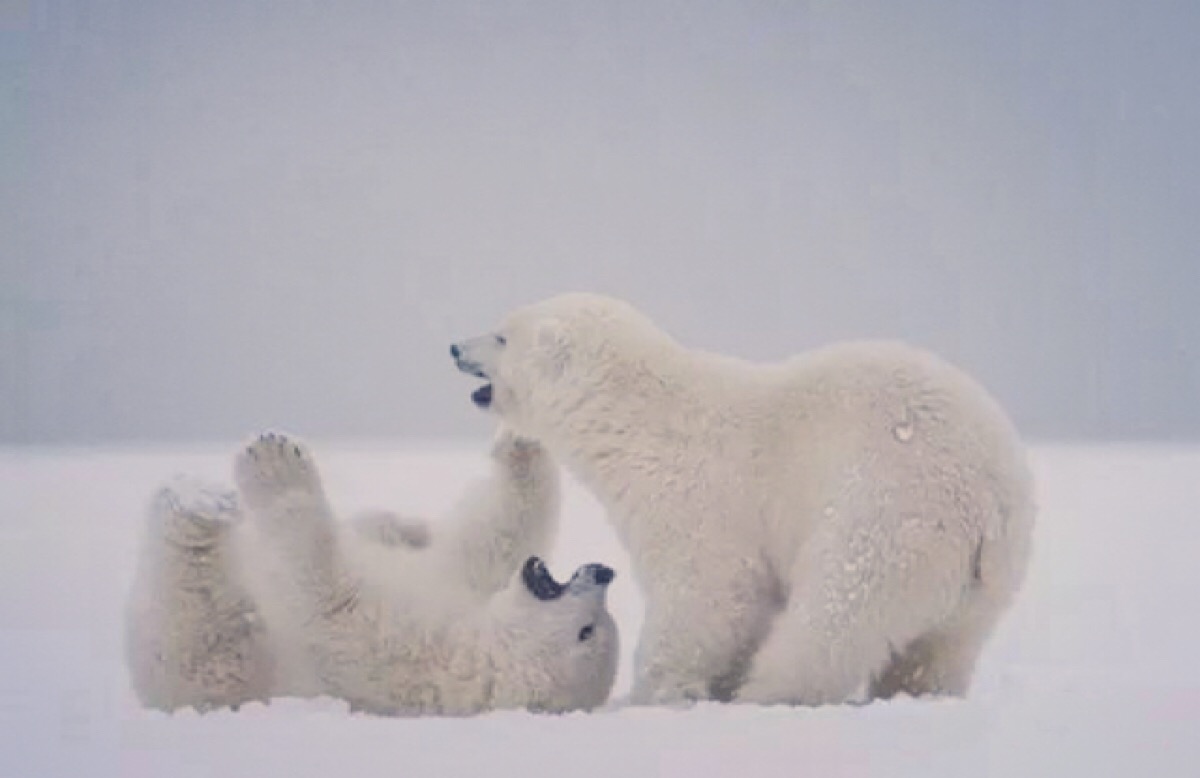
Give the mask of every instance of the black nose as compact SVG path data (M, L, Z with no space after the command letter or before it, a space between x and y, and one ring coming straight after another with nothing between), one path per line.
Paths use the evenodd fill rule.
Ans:
M450 352L453 358L457 359L460 357L461 351L457 344L455 344L450 346Z
M613 570L605 565L591 565L594 579L596 583L602 586L610 584L614 578L615 574Z

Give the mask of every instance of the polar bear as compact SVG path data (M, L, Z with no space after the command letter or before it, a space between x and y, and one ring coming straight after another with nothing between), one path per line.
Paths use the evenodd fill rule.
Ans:
M567 294L517 309L494 331L451 346L458 369L486 381L471 397L520 433L535 437L600 500L627 549L646 599L645 621L637 650L632 702L670 704L705 699L811 705L911 694L965 695L982 645L1024 580L1035 512L1032 482L1016 432L997 403L975 381L933 355L896 342L865 342L828 346L776 364L755 364L684 347L627 303L595 295Z
M240 494L185 479L163 488L156 496L128 610L128 658L133 689L146 706L167 710L190 706L201 710L282 696L331 695L348 701L354 709L389 715L465 715L491 709L520 708L550 712L595 708L606 701L616 674L619 635L604 601L614 572L600 564L582 566L566 585L555 582L538 555L552 538L557 508L557 467L536 444L502 432L496 443L492 476L469 493L450 520L433 525L376 511L344 524L335 521L308 448L284 435L265 434L241 451L234 469ZM354 552L356 544L389 554L390 576L375 570Z

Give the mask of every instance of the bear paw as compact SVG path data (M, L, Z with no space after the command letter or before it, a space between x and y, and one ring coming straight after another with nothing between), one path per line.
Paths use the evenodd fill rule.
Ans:
M303 444L280 433L266 432L245 447L237 458L235 469L236 481L243 496L252 508L258 509L285 495L320 495L320 482L314 459Z
M494 459L503 462L526 464L543 451L541 444L535 439L521 436L506 427L502 427L497 433L494 439L491 454Z
M179 476L159 489L152 501L151 518L160 528L165 539L176 545L191 548L203 548L216 543L223 534L241 521L242 517L236 494L221 487L201 482L195 479Z

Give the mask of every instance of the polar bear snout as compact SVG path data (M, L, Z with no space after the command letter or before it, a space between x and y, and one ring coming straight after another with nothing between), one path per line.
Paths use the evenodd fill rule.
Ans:
M479 378L490 379L492 371L499 357L499 353L506 343L503 337L493 334L488 334L466 339L450 346L450 353L460 371Z
M471 359L467 348L458 344L453 344L450 348L451 357L455 360L456 367L462 372L480 378L487 379L488 375L484 370L482 365L476 360Z
M490 381L500 356L500 351L505 345L505 339L498 335L483 335L450 345L450 353L458 369L462 372L475 377ZM471 400L477 407L486 410L491 407L493 399L493 384L488 383L471 393Z
M615 577L613 569L605 565L596 563L585 565L577 569L568 583L564 585L555 580L542 560L535 556L528 559L522 569L521 578L527 590L539 600L548 601L560 598L564 593L583 594L607 587Z
M573 587L577 583L604 587L610 584L615 577L615 573L612 568L601 564L589 564L580 568L576 572L568 586Z

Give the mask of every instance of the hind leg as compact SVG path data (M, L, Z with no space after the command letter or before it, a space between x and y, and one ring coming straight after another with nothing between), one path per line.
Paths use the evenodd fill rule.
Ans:
M267 698L272 685L273 664L262 623L254 604L237 579L232 544L240 513L233 493L182 480L157 492L151 505L143 548L127 610L127 659L133 690L145 706L166 710L190 706L203 710Z
M302 654L316 691L345 699L355 708L373 711L389 711L391 687L386 683L402 637L393 633L391 610L374 593L363 594L359 577L348 565L337 542L337 525L324 494L314 459L304 445L283 435L268 433L254 441L238 455L235 468L238 484L250 510L252 522L265 539L281 579L278 589L297 624L292 645Z
M961 608L964 587L968 584L970 555L964 539L947 533L943 525L927 523L918 518L896 520L885 534L868 525L840 534L835 531L813 538L792 591L787 610L779 617L756 659L746 684L739 690L738 699L747 702L813 705L855 702L890 661L895 646L910 646L918 636L929 633Z
M856 701L865 682L889 657L887 641L862 620L844 620L835 613L828 613L822 604L805 602L790 607L777 620L769 636L756 656L747 680L737 692L736 700L749 703L810 705L837 704Z
M871 698L888 699L902 693L913 696L934 695L965 696L970 686L975 666L998 615L998 611L977 603L970 612L934 631L917 638L901 652L893 655L878 678L872 683Z

